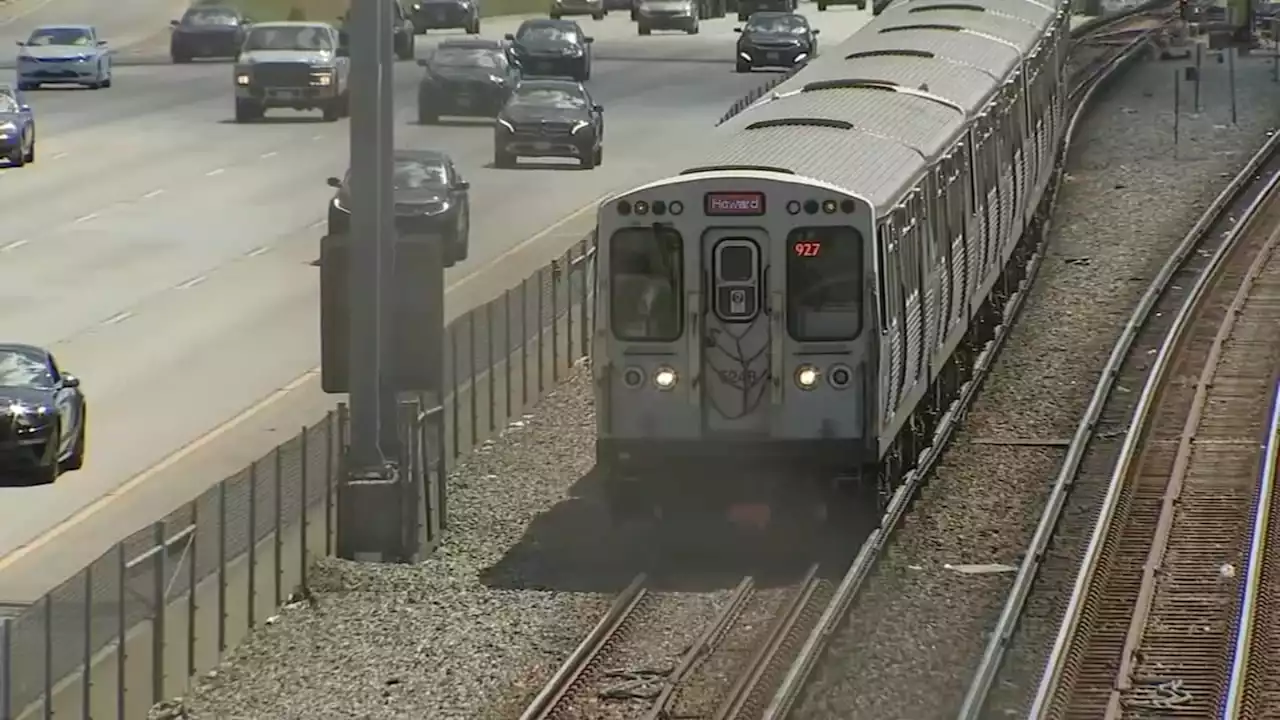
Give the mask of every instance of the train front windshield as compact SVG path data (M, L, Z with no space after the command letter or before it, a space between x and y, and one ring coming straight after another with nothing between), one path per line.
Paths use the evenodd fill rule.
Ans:
M862 289L863 237L855 228L845 226L798 227L789 233L787 241L787 316L789 332L794 339L801 342L848 341L857 337L862 327L863 294Z
M622 340L642 342L670 342L678 339L682 333L681 285L683 258L683 242L679 233L672 228L663 226L643 226L620 229L610 238L611 322L615 336Z

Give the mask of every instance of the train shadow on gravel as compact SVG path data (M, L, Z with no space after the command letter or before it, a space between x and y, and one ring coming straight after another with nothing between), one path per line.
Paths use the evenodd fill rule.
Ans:
M480 579L486 586L498 589L612 593L623 589L640 571L649 574L654 590L703 591L733 587L748 573L763 587L794 583L814 562L821 562L827 572L842 573L874 526L816 529L817 523L788 523L761 530L744 530L726 523L722 516L689 517L678 522L638 522L616 527L611 521L599 490L599 478L594 469L573 485L567 498L533 519L521 539L498 562L483 571Z

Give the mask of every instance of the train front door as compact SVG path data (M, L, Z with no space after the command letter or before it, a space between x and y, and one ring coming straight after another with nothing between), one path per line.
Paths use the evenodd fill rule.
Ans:
M701 358L701 386L704 429L709 437L746 440L767 434L769 425L771 344L767 306L769 271L768 235L761 228L717 228L706 231L702 241L702 266L705 280Z

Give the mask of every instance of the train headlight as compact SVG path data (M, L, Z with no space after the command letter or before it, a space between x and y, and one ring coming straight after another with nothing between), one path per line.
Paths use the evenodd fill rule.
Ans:
M795 375L796 382L799 387L804 390L810 390L814 388L818 382L820 374L817 368L808 365L804 365L797 368Z
M836 365L829 369L828 376L828 381L832 387L839 390L849 387L853 379L853 372L847 365Z
M636 389L642 386L644 382L644 373L640 368L630 367L623 372L623 382L625 386L631 389Z
M654 383L657 388L661 390L670 390L676 385L678 378L677 374L674 369L667 367L661 367L654 373Z

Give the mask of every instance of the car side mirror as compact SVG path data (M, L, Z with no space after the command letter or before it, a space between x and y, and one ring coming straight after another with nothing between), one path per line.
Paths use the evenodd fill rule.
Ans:
M78 388L80 385L80 381L78 377L68 374L64 374L62 377L62 383L63 387L71 389Z
M340 179L336 177L329 177L326 182L328 186L335 188L340 188L342 183Z
M16 41L15 44L20 47L24 47L26 45L25 41Z
M98 40L96 44L100 47L106 46L109 42L105 40Z
M597 113L603 113L604 109L605 108L601 105L597 104L592 107L593 111Z
M469 181L465 180L458 180L455 185L456 189L465 191L470 189L471 185Z
M515 41L515 37L513 33L508 33L504 35L504 38L509 41Z
M583 39L585 43L590 44L594 42L594 37L584 37Z
M736 27L732 29L734 33L742 33L743 29L740 27Z
M812 34L816 36L820 34L821 30L819 29L812 29Z
M180 21L175 19L170 21L169 25L176 28L180 25Z

